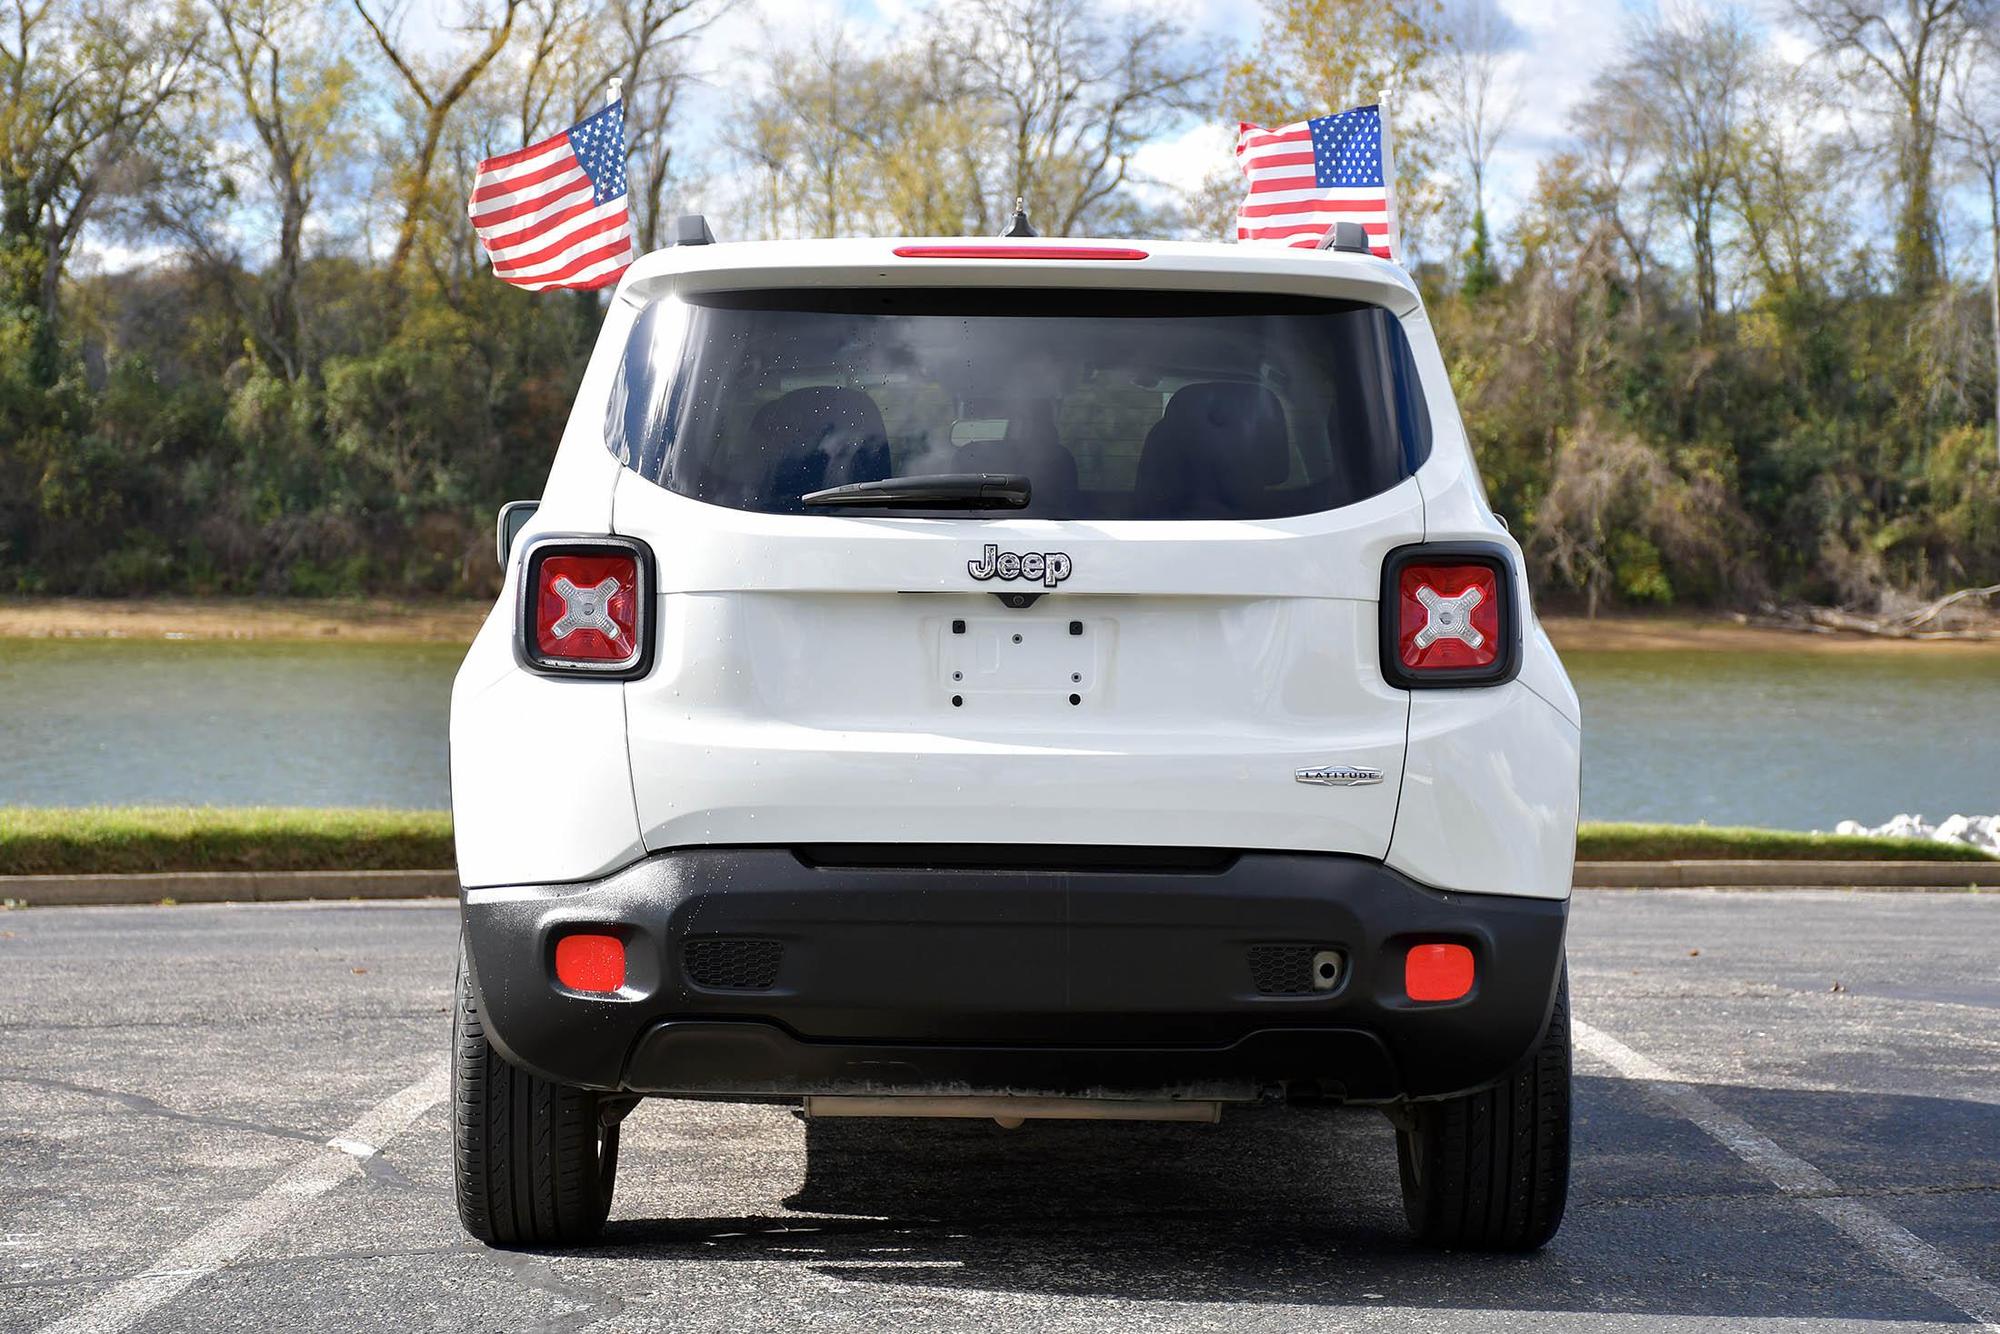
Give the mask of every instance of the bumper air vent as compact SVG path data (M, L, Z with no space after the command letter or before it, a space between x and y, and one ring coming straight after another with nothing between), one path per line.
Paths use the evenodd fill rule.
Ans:
M689 940L682 946L685 971L691 981L702 987L721 990L767 990L775 984L784 949L780 941L763 939L717 937Z
M1272 945L1251 947L1247 952L1250 971L1257 991L1266 995L1288 995L1307 994L1312 991L1311 960L1313 951L1309 946Z
M1252 979L1258 993L1264 995L1306 995L1334 990L1341 980L1343 958L1339 951L1308 945L1264 945L1251 947L1246 954Z

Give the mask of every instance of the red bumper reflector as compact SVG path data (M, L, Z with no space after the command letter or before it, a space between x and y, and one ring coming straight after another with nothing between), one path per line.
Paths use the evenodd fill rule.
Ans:
M953 246L904 246L895 248L894 255L905 258L971 259L1107 260L1130 261L1145 260L1150 256L1146 250L1118 247L1002 245L957 245Z
M555 968L558 981L566 988L580 992L611 993L618 991L624 984L626 972L625 952L622 942L613 935L580 933L563 936L556 943Z
M1410 999L1427 1003L1457 1000L1468 994L1473 985L1475 972L1473 955L1469 948L1459 944L1433 943L1411 947L1406 959L1405 990Z

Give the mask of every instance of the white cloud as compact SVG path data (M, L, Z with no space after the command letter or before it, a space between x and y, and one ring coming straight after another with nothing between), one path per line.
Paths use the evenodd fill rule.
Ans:
M1589 95L1594 77L1614 59L1622 43L1630 16L1619 6L1598 0L1551 0L1547 3L1511 0L1501 6L1524 34L1524 40L1504 64L1506 87L1520 107L1509 132L1496 150L1491 177L1494 221L1500 226L1510 219L1531 190L1538 163L1570 142L1572 110Z

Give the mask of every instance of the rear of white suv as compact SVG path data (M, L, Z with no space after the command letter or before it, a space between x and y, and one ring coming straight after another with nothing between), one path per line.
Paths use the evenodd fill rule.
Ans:
M452 759L467 951L459 1019L459 1197L467 1228L490 1242L542 1244L590 1236L609 1207L618 1120L640 1096L800 1101L808 1115L1211 1116L1228 1103L1281 1099L1380 1104L1397 1121L1411 1223L1440 1244L1532 1247L1559 1223L1567 1177L1568 1063L1562 940L1577 812L1577 700L1529 608L1517 547L1486 508L1433 337L1402 271L1364 256L1180 244L848 241L678 248L642 259L622 282L539 509L510 549L507 586L453 692Z

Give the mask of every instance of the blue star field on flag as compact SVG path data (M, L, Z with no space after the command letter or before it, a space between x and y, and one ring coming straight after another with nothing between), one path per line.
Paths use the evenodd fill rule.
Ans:
M1317 186L1321 188L1350 187L1380 187L1384 185L1379 107L1368 105L1309 120Z

